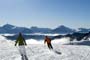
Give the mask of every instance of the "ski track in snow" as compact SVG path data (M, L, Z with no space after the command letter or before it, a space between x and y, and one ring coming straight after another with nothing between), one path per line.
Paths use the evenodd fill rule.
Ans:
M76 46L72 45L74 46L69 45L65 45L53 44L54 50L58 51L62 53L61 55L57 54L52 51L49 50L46 45L38 44L31 44L27 46L26 45L26 49L27 55L29 60L90 60L90 47L88 46ZM11 45L0 45L0 60L21 60L21 57L18 50L18 47L13 46L13 44L9 44Z

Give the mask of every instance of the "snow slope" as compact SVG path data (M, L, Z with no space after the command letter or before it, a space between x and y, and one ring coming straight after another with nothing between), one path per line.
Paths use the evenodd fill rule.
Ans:
M46 45L42 44L29 44L26 46L26 50L27 54L29 60L90 60L90 47L88 46L87 46L79 45L81 46L77 45L62 45L59 43L54 44L53 42L54 51L55 50L63 53L61 55L57 54L54 52L49 50ZM18 50L18 49L19 48L14 46L14 41L11 41L5 40L4 36L2 39L2 36L0 36L1 40L0 38L0 60L21 60L21 57Z

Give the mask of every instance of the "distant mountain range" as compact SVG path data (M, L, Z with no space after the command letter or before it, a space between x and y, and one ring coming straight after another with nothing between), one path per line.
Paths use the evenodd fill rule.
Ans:
M52 29L52 33L72 33L77 31L74 29L69 28L63 25L62 25L58 27L53 30Z
M20 32L25 33L63 33L61 34L66 33L80 32L86 32L90 31L90 29L82 28L77 29L80 31L76 31L75 29L72 29L63 25L60 26L54 29L46 28L39 28L34 26L34 27L29 28L23 27L18 27L10 24L6 24L0 27L0 33L11 33L12 34Z
M80 30L77 32L89 32L90 31L90 27L89 29L85 28L77 28Z
M30 28L22 27L17 27L9 24L5 24L7 25L2 25L4 26L0 27L0 33L16 33L20 32L25 33L32 33L32 30L28 29Z

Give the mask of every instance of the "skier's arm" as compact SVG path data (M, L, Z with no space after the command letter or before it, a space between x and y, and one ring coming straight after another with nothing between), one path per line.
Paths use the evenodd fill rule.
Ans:
M44 41L44 45L46 42L46 38Z
M18 42L18 38L15 42L15 46L16 46Z
M27 46L25 39L23 38L25 46L26 44Z
M25 40L25 45L27 45L26 42Z

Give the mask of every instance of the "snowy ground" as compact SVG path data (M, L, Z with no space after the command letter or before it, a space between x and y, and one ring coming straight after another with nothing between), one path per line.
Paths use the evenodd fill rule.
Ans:
M26 45L26 49L27 55L29 60L90 60L90 47L89 46L79 45L61 45L60 43L56 43L54 44L53 42L53 46L54 50L59 51L57 52L62 52L62 54L61 55L57 54L54 52L49 50L46 45L42 44L30 44L28 43L27 47ZM18 49L19 48L14 46L14 42L12 41L5 40L5 38L1 36L0 37L0 60L21 60L21 57L18 50Z

